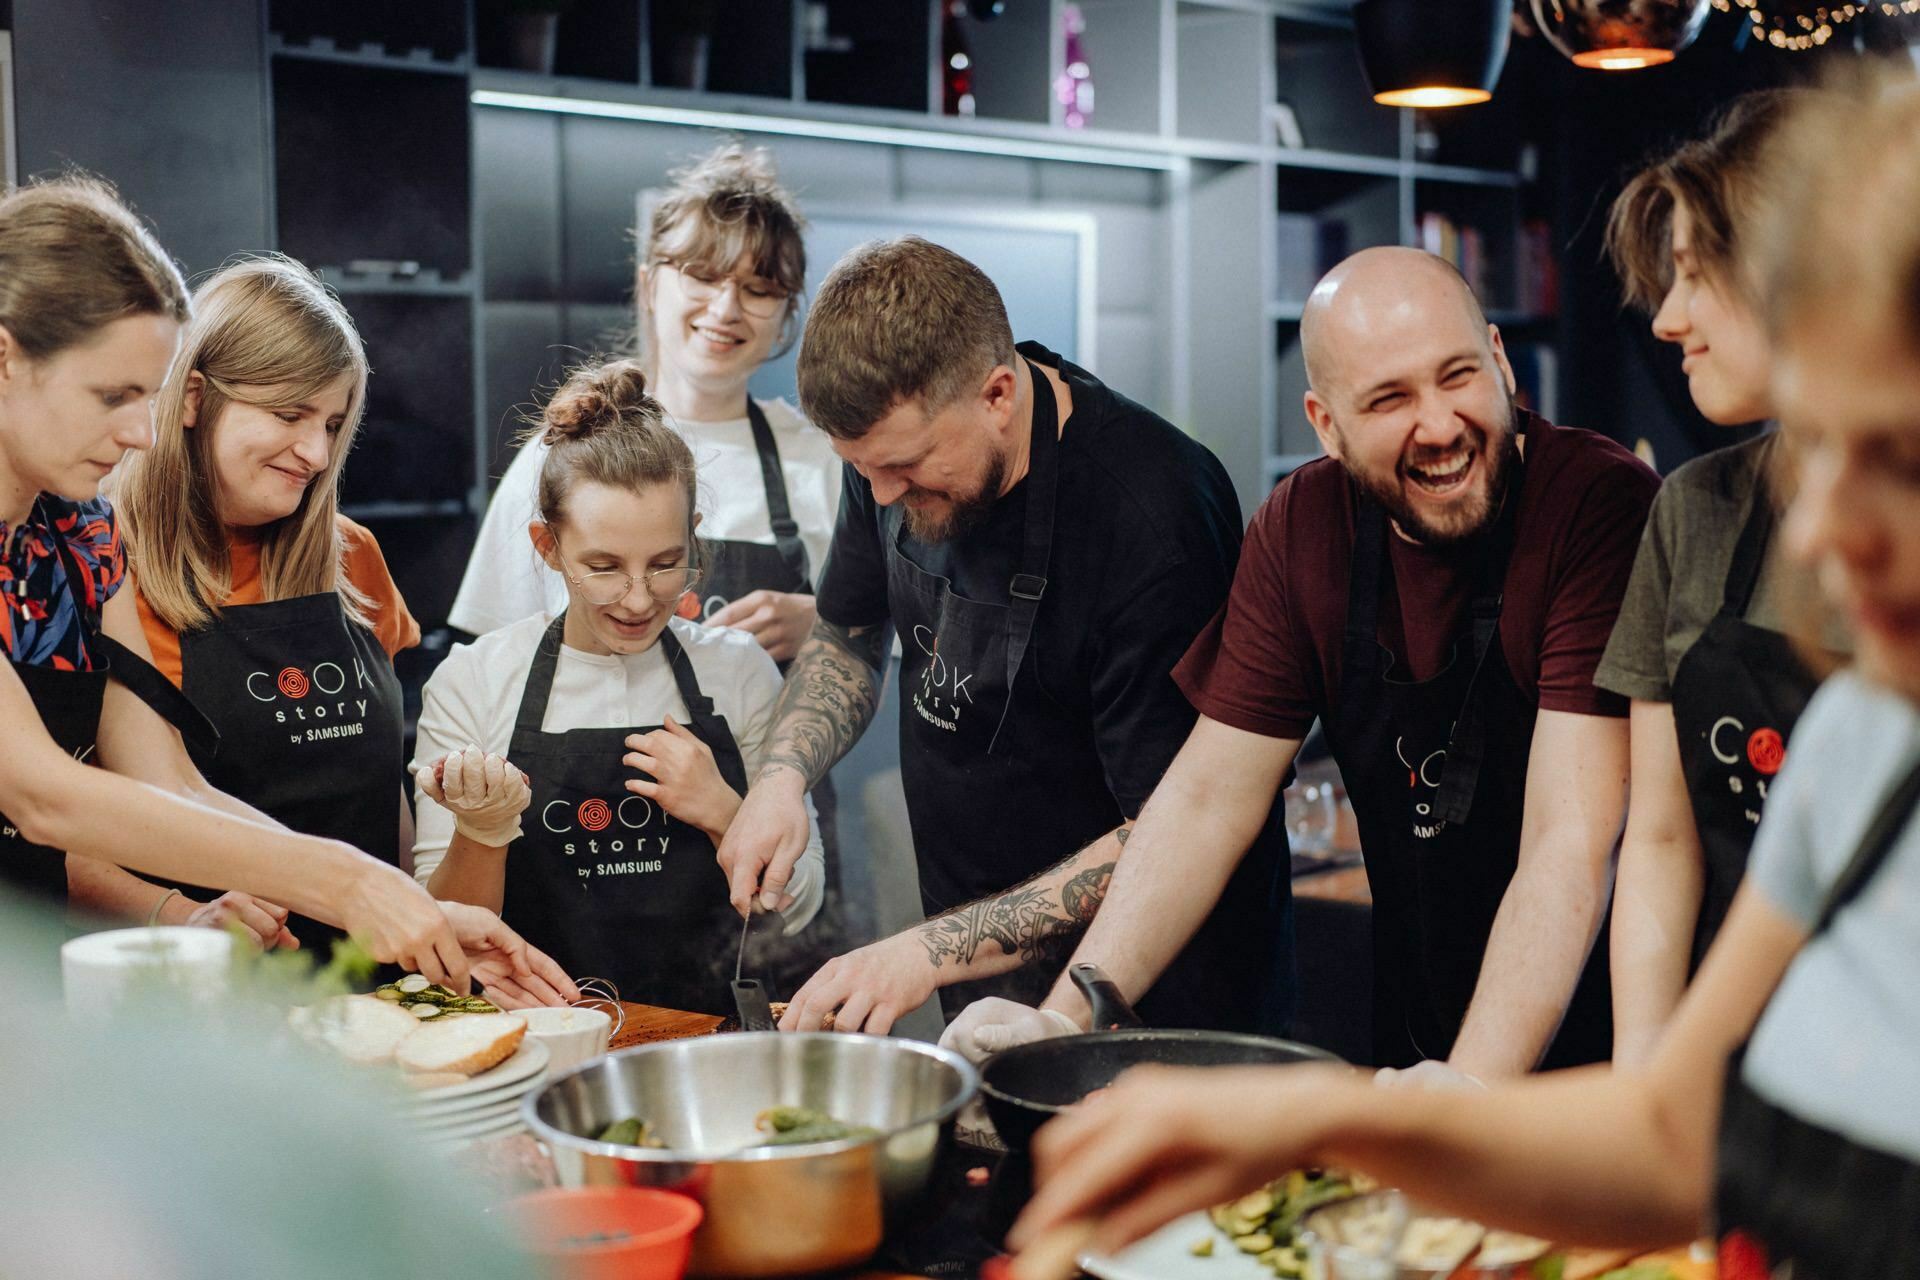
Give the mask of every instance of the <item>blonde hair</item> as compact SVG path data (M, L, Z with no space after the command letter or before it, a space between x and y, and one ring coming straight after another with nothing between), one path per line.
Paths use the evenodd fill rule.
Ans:
M0 197L0 322L29 359L43 359L89 338L99 328L127 316L156 314L184 323L190 314L186 287L174 262L107 183L82 174L37 182Z
M825 278L809 315L796 370L801 407L811 421L835 438L859 439L899 403L918 401L930 416L968 392L996 365L1013 363L1014 340L1001 297L990 279L974 264L953 252L914 235L862 244L843 257Z
M567 500L575 484L584 481L635 492L657 484L671 484L685 493L690 522L695 505L696 471L692 452L682 437L665 423L663 407L646 391L646 376L637 359L618 359L575 368L548 402L539 421L525 436L538 438L549 448L538 477L535 503L541 520L557 529L565 521Z
M791 194L780 183L770 151L731 141L669 174L674 184L653 207L643 235L635 228L640 244L636 315L639 321L635 348L648 369L653 369L647 282L655 267L669 263L719 276L729 275L744 255L751 261L754 273L778 285L787 295L781 344L790 343L802 303L806 276L805 221Z
M309 485L294 513L262 529L261 576L267 602L334 590L350 618L366 623L370 603L341 569L346 545L338 522L338 479L364 409L368 368L360 337L343 305L308 269L289 258L269 256L232 262L205 282L195 294L195 316L155 404L155 446L129 458L111 493L144 598L167 626L184 633L211 621L232 589L227 533L219 517L210 439L229 402L291 404L313 396L346 374L353 378L345 422L334 438L327 466ZM189 374L203 377L195 428L185 426Z
M1684 205L1691 219L1691 253L1708 277L1741 299L1758 305L1756 283L1741 265L1742 230L1751 227L1767 197L1767 143L1795 106L1814 91L1802 89L1771 89L1742 94L1718 114L1706 135L1687 141L1635 174L1612 204L1605 232L1605 248L1620 278L1626 302L1647 312L1657 311L1673 282L1672 223L1675 205Z
M1829 91L1805 95L1782 124L1767 154L1774 191L1743 251L1744 269L1758 282L1772 339L1778 351L1814 341L1824 346L1846 343L1845 333L1811 327L1838 315L1862 329L1877 328L1899 336L1914 361L1920 361L1920 199L1920 83L1912 73L1884 67L1848 70L1829 82ZM1835 665L1820 641L1834 623L1830 608L1810 591L1787 603L1791 637L1817 672ZM1795 435L1787 430L1774 451L1773 479L1777 503L1785 508L1796 489L1799 458Z

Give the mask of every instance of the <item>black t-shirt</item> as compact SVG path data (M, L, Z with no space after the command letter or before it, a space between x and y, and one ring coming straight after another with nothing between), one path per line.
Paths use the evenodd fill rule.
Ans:
M1037 344L1022 343L1020 353L1056 369L1069 386L1072 406L1060 439L1055 527L1046 588L1027 661L1051 701L1086 713L1087 734L1058 746L1065 753L1092 753L1122 818L1134 818L1191 730L1195 715L1170 673L1198 632L1224 603L1238 556L1241 523L1236 495L1224 470L1210 452L1168 422ZM819 584L819 616L839 626L871 626L890 619L883 513L865 479L848 466L832 549ZM1024 479L992 508L980 524L950 542L935 545L904 537L904 552L920 569L949 578L957 594L981 601L1003 601L1021 552L1026 506Z

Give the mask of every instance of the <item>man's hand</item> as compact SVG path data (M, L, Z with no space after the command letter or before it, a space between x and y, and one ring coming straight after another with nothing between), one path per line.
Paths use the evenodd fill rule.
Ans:
M645 734L629 735L624 741L630 752L621 758L626 766L650 774L654 780L628 779L624 784L628 791L656 802L671 815L716 836L727 831L743 799L721 777L710 746L669 714L664 717L664 728Z
M298 949L299 941L285 926L289 913L285 908L244 893L228 892L210 902L196 905L184 922L185 926L221 929L236 926L246 931L262 949Z
M941 1036L940 1044L977 1063L994 1054L1017 1045L1059 1036L1081 1034L1085 1030L1063 1013L1049 1009L1038 1009L998 997L987 997L968 1005Z
M783 910L794 900L786 891L795 866L805 851L812 831L805 804L805 781L794 769L778 766L764 768L739 806L716 852L716 859L729 880L731 905L745 917L757 893L764 909Z
M561 1005L580 998L577 986L549 956L530 945L493 912L470 904L449 901L438 904L470 962L472 974L486 984L489 1000L504 1009L543 1005Z
M436 901L410 877L396 867L374 860L354 849L355 867L339 894L334 915L349 934L359 939L378 962L398 964L462 995L470 990L468 963L454 929Z
M755 590L723 607L707 619L708 625L734 627L749 632L777 663L790 662L812 631L818 615L816 598L809 594Z
M919 1006L934 994L936 970L929 962L925 948L907 931L830 960L794 996L778 1028L784 1031L819 1031L826 1015L833 1014L835 1031L886 1035L898 1019Z

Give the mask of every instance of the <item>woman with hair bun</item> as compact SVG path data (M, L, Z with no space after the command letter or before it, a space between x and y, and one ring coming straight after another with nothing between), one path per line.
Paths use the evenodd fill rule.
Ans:
M764 750L781 679L773 660L749 635L677 616L678 604L703 581L694 459L686 441L668 425L637 360L620 360L577 370L553 396L532 434L543 448L528 533L538 557L567 585L567 605L551 621L539 613L456 648L425 686L415 770L419 802L414 874L438 897L493 908L571 973L609 979L626 999L716 1014L730 1009L727 975L741 929L714 854ZM819 907L824 877L817 829L783 906L789 935L808 924Z
M707 522L708 559L699 594L686 603L694 618L746 630L782 665L791 660L817 618L812 594L837 514L842 468L828 441L783 399L757 400L748 394L748 381L768 359L796 338L806 271L802 216L792 196L780 185L768 151L729 142L673 174L674 184L653 207L639 239L635 303L640 365L667 420L691 445L704 482L700 505ZM520 533L533 503L545 449L537 434L516 456L495 493L449 618L454 626L477 635L540 611L556 614L566 607L565 582L528 554Z

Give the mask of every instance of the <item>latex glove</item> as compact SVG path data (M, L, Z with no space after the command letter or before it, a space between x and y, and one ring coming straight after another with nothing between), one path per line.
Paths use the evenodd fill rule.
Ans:
M1455 1091L1487 1088L1486 1084L1477 1077L1458 1070L1439 1060L1424 1060L1407 1069L1382 1068L1375 1074L1374 1083L1380 1087L1426 1089L1438 1091Z
M723 607L708 618L708 625L733 627L747 631L778 663L791 661L812 631L817 619L817 599L811 594L777 592L763 589L753 591Z
M950 1024L941 1038L940 1045L960 1053L971 1061L977 1062L1016 1045L1059 1036L1081 1034L1085 1030L1064 1014L1052 1009L1038 1009L998 997L988 997L972 1003Z
M526 776L503 756L483 751L471 743L461 752L450 753L430 766L420 766L414 775L422 792L454 816L456 831L483 846L504 848L521 836L520 816L530 803L531 793Z

